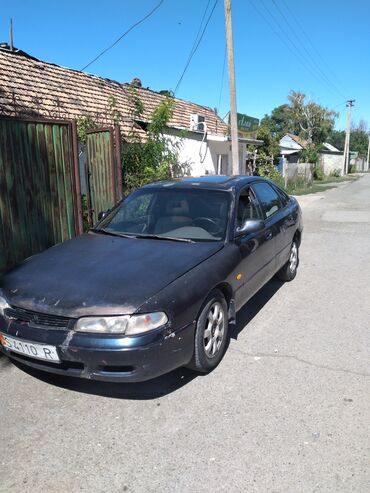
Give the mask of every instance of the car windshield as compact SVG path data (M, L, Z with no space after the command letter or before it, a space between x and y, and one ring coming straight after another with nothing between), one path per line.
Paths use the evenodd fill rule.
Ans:
M207 190L167 189L158 189L150 188L140 190L131 194L98 225L93 231L109 234L160 239L171 239L179 241L224 241L228 222L230 198L228 192Z

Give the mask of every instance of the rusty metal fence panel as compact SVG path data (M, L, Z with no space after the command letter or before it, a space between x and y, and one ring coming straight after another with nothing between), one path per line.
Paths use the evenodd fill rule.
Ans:
M71 125L42 122L32 122L10 119L0 119L0 272L29 256L72 237L77 233L78 225L77 217L78 213L74 164L71 133Z
M109 128L88 131L86 139L87 163L87 174L88 204L90 212L90 224L91 226L97 222L99 212L108 210L117 202L117 171L115 163L113 133L113 129Z

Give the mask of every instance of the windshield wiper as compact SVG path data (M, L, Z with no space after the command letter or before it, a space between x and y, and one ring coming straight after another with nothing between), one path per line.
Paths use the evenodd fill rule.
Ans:
M111 231L104 229L94 228L92 228L89 230L95 233L99 233L114 236L118 237L131 238L137 238L137 236L135 235L127 234L116 232Z
M194 243L194 241L190 239L174 237L170 237L166 236L151 234L139 234L134 236L137 238L149 239L166 240L181 242Z
M151 239L166 240L191 243L194 243L194 241L190 239L164 236L151 234L128 234L117 232L115 232L101 228L101 229L97 228L93 228L89 230L96 233L98 233L126 238L129 238L138 239L136 238Z

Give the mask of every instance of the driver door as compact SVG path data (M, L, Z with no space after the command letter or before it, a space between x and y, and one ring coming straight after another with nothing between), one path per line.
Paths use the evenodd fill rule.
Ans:
M236 299L237 309L241 308L271 277L271 270L270 266L271 254L270 234L269 229L265 227L261 230L254 233L250 233L243 235L235 235L235 243L239 250L241 258L239 271L242 275L243 282L237 293ZM255 219L264 220L263 212L257 199L252 189L248 186L240 192L237 202L235 228L241 227L247 219Z

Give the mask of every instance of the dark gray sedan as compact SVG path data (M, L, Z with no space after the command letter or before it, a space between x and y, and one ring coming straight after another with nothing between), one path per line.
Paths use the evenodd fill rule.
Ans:
M298 254L303 228L300 208L296 200L267 180L257 177L206 176L151 184L139 189L114 208L88 233L49 249L29 259L0 278L0 350L14 360L41 370L67 375L113 381L139 381L152 378L181 366L187 366L202 372L211 371L220 361L225 351L228 334L228 324L235 321L239 309L274 275L286 281L294 280L298 265Z

